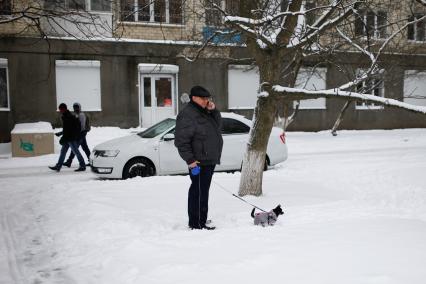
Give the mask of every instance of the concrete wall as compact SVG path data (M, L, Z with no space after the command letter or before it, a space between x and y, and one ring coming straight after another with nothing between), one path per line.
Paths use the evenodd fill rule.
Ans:
M143 63L158 63L179 65L178 97L185 92L189 93L190 88L195 84L203 85L211 91L214 95L218 105L222 109L226 109L226 66L220 58L202 58L193 64L178 55L185 49L182 45L114 42L87 42L50 40L49 43L32 39L5 38L0 43L0 58L7 58L9 70L10 111L0 112L0 143L10 141L10 131L16 123L40 121L50 121L56 128L61 125L60 117L57 111L56 91L55 60L97 60L101 62L101 112L88 112L93 125L102 126L136 127L139 123L138 64Z
M60 40L41 41L37 39L23 38L3 38L0 42L0 58L7 58L9 70L10 111L0 111L0 143L10 141L10 131L16 123L40 121L49 121L56 127L61 125L57 108L55 79L55 60L100 60L102 112L90 112L91 120L94 126L109 126L134 127L139 125L138 63L157 63L179 65L178 97L184 92L188 93L192 85L203 85L212 93L219 109L226 112L228 107L227 91L228 87L227 77L228 64L236 64L219 58L235 54L242 58L248 57L244 48L236 48L230 51L229 47L214 48L192 64L181 56L190 46L180 45L128 42L107 42ZM359 111L352 104L341 125L340 129L354 129L426 127L426 116L388 108L377 110ZM404 69L426 70L426 57L421 56L409 57L394 56L386 59L388 72L385 84L385 96L402 100ZM301 110L294 122L288 130L317 131L331 128L345 101L327 99L327 110ZM346 81L348 75L330 64L327 68L327 88L338 86ZM359 56L355 54L347 54L339 59L347 69L348 73L355 68L362 67ZM251 111L245 111L244 115L251 118ZM182 104L178 98L180 109Z

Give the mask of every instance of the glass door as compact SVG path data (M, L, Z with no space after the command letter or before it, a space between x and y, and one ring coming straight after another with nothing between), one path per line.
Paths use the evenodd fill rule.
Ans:
M160 121L165 118L175 116L175 80L173 75L163 74L141 74L141 86L142 84L141 93L141 115L140 115L142 127L148 127Z

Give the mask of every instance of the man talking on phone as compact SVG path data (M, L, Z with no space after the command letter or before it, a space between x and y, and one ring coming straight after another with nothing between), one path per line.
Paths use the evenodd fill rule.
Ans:
M189 222L188 224L191 229L203 229L212 230L216 227L207 226L208 206L209 190L215 166L220 163L223 144L223 140L221 134L221 116L215 105L211 100L211 94L204 88L200 86L194 86L190 92L190 101L182 110L177 117L175 133L175 144L182 159L187 163L190 178L192 182L188 193L188 210Z

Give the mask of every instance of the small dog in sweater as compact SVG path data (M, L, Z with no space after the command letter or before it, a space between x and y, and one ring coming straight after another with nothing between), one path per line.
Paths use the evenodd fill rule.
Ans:
M273 226L276 222L278 218L278 216L284 214L283 209L282 211L281 205L278 205L277 207L268 212L265 212L255 213L255 208L252 209L251 215L254 219L254 224L256 225L260 225L264 227L270 225L268 226Z

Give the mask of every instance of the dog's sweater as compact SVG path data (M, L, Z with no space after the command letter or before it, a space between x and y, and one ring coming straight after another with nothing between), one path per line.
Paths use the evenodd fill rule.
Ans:
M254 224L257 225L263 225L261 226L271 225L271 226L275 224L277 220L277 216L272 210L269 212L265 212L255 213L254 216Z

